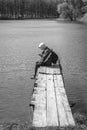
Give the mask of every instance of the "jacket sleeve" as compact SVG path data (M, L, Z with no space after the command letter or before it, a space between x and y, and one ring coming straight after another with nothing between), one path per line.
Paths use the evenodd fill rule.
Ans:
M50 49L46 49L43 54L40 62L42 63L46 62L46 61L50 55L51 54L51 50Z

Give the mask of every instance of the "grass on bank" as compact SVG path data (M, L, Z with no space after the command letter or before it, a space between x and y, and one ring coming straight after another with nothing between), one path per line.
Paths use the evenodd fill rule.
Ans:
M22 124L21 125L20 121L16 121L7 123L8 122L1 124L0 125L0 130L87 130L87 117L85 117L85 115L78 113L74 113L73 117L74 116L76 126L74 127L58 128L60 127L53 127L39 128L30 127L28 123L29 122L26 122Z

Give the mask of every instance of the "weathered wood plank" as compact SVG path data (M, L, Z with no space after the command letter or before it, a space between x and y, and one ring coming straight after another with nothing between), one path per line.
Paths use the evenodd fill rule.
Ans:
M38 73L44 74L46 71L46 67L42 66L38 68Z
M64 106L65 111L67 118L69 126L70 125L75 126L75 124L72 114L71 109L69 105L68 99L66 95L66 91L65 90L63 81L62 76L63 75L57 75L57 82L60 94L61 94L62 102Z
M59 90L59 87L57 83L57 76L55 74L54 78L55 90L57 103L57 109L59 118L59 122L60 126L68 126L68 123L65 111L64 106L62 100L61 94Z
M57 114L56 101L54 90L53 76L51 75L47 75L47 126L58 126L58 118Z
M57 75L61 74L60 69L61 68L57 68L47 67L46 70L46 74L50 74L48 75L52 74L53 75Z
M36 79L40 81L38 83L37 81L37 86L34 90L33 99L35 100L32 100L32 102L35 106L34 112L33 115L33 126L38 127L43 127L47 126L46 117L46 76L44 74L42 75L38 73L38 79Z
M35 83L39 86L37 87L42 87L40 88L45 87L46 87L45 83L46 85L46 75L45 74L41 74L39 73L37 77Z
M37 87L34 88L34 90L31 103L35 105L33 116L33 126L38 127L55 126L65 127L66 126L75 126L75 124L68 101L64 87L64 84L62 76L60 70L60 68L44 67L40 67L38 70L38 71L35 83Z
M34 112L33 119L33 126L38 127L46 127L47 126L46 123L46 112L44 107L40 107L40 106L36 108Z

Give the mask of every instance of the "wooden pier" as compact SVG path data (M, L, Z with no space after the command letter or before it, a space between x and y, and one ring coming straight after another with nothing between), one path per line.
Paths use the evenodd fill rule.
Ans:
M57 126L62 127L73 126L74 128L75 124L70 107L68 101L65 90L64 85L63 77L61 73L61 71L59 67L40 67L38 70L35 82L35 84L31 101L31 105L33 108L33 126L36 127L42 127Z

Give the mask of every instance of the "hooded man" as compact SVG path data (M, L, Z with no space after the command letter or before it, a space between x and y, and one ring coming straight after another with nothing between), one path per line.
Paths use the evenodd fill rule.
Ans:
M38 47L42 50L42 54L39 54L40 58L41 57L39 62L36 62L35 70L35 74L32 78L32 79L36 77L37 69L41 66L50 66L53 64L51 63L56 64L57 63L58 57L55 52L54 52L50 49L42 42L43 43L40 43Z

